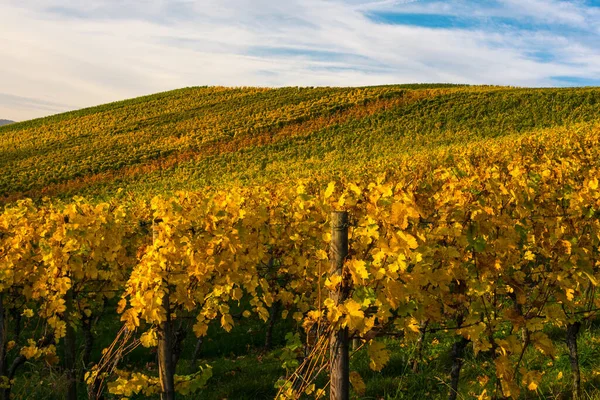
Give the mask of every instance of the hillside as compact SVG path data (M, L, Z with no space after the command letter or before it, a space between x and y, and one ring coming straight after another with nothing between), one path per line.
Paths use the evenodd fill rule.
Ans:
M6 201L25 197L84 194L95 196L109 195L122 188L146 195L181 189L197 189L207 185L217 186L236 182L244 184L320 174L328 175L360 173L365 167L361 160L373 165L409 157L423 150L544 128L593 121L600 117L600 89L529 89L440 85L409 85L359 88L283 88L279 89L204 87L177 90L6 126L0 128L0 197Z
M0 119L0 126L2 126L14 123L14 121L4 119Z
M355 88L258 89L199 88L183 89L7 126L0 128L0 181L4 203L0 217L0 306L1 365L11 365L3 388L3 398L56 398L56 393L68 393L67 398L154 398L170 390L171 398L204 400L325 398L330 387L349 384L350 398L400 400L418 398L543 399L600 398L600 377L597 360L600 356L600 262L600 156L599 89L529 89L438 85ZM347 353L349 376L336 373L335 353Z

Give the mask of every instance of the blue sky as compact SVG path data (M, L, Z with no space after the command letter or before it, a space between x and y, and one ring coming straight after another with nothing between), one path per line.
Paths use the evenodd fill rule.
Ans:
M600 0L420 0L9 0L0 2L0 39L2 43L0 69L0 118L23 120L155 92L193 85L258 86L309 86L326 85L345 86L421 82L443 82L524 86L575 86L600 85Z

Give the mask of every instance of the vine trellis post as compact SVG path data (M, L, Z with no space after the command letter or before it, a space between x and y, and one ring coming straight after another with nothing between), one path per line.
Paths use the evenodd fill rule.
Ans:
M166 290L162 299L162 305L166 312L166 320L161 322L157 328L158 344L157 348L158 358L159 376L161 388L161 400L175 400L175 389L174 380L175 366L173 362L173 328L171 318L171 312L169 288L168 281L166 281ZM154 219L152 229L152 241L154 246L156 238L157 227L156 224L163 221L159 219Z
M338 275L342 277L338 290L334 290L329 293L330 298L337 304L343 303L348 298L350 291L350 281L344 272L344 263L348 253L348 212L333 211L331 216L332 224L332 230L330 250L330 269L329 273L331 277ZM330 345L330 400L349 400L349 333L347 327L343 328L339 327L331 332Z

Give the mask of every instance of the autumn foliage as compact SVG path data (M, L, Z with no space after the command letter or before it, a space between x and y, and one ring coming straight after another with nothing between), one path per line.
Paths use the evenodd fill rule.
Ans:
M122 330L114 332L115 342L101 358L75 368L92 389L122 396L159 394L164 388L156 375L119 364L119 354L130 346L142 346L149 351L159 346L166 329L174 332L191 320L190 330L199 338L216 324L226 333L237 323L231 309L241 309L242 318L258 317L266 323L276 302L281 319L294 319L307 333L316 327L346 327L367 346L372 370L384 369L390 354L380 337L393 336L406 341L416 340L427 329L446 330L478 355L486 355L494 365L495 374L477 395L481 398L518 397L526 391L536 391L544 377L545 369L525 363L525 352L536 352L550 360L557 356L556 342L547 335L548 326L566 331L575 324L595 320L600 304L596 288L600 279L600 128L594 124L547 130L432 151L423 156L371 169L352 179L302 179L281 183L213 189L158 196L149 201L120 199L102 203L78 198L67 202L22 200L6 206L0 217L0 294L3 300L2 318L10 318L11 310L24 308L22 316L38 326L31 337L1 330L3 387L11 389L8 361L21 356L32 362L62 363L56 348L92 322L118 319ZM341 277L328 277L329 216L333 210L348 210L351 219L350 250L344 268L352 283L352 295L339 305L324 294L339 287ZM205 366L194 374L173 376L174 391L185 395L210 385L211 368ZM284 399L299 395L291 385L281 392ZM354 372L350 375L358 391L365 382ZM324 393L310 386L311 395Z

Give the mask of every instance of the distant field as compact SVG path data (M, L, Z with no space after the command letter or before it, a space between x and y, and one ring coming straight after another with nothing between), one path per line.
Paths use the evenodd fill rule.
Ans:
M252 184L292 177L361 173L369 164L388 163L430 149L538 129L592 121L600 117L600 89L526 89L440 85L408 85L360 88L291 88L273 89L212 87L183 89L16 124L0 128L0 197L8 201L23 197L87 195L106 197L120 188L147 196L168 191L199 188L232 183Z

